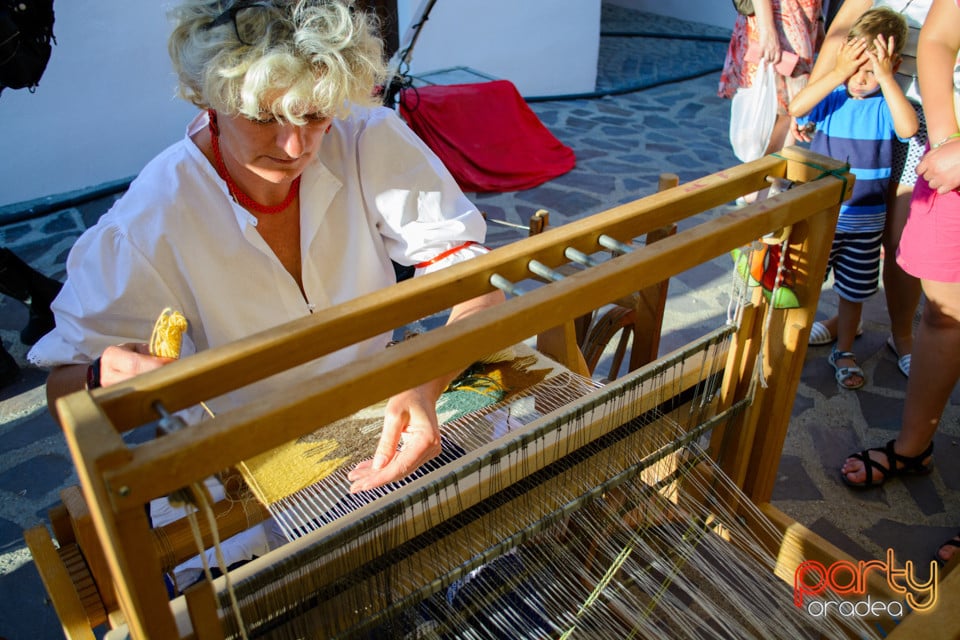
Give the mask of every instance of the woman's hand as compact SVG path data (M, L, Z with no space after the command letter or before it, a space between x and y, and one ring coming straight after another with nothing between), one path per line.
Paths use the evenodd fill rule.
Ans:
M758 37L760 48L760 58L774 65L780 61L782 50L776 30L765 29L761 27L759 30Z
M383 427L374 458L360 463L347 475L351 483L350 491L354 493L370 489L404 478L426 462L440 454L441 446L439 426L436 411L436 402L449 383L457 377L456 371L394 396L387 403ZM503 302L505 297L502 291L496 290L454 305L447 322L455 322Z
M106 348L100 357L100 385L104 387L120 383L138 374L159 368L174 361L168 358L162 358L149 355L149 346L144 343L127 343ZM60 420L56 407L58 398L86 388L88 364L72 364L59 366L52 369L47 379L46 388L48 407L55 419Z
M106 348L101 356L100 375L100 384L104 387L119 383L142 373L160 368L174 361L170 358L163 358L150 355L149 346L145 343L127 343L119 345L111 346Z
M917 174L927 180L931 188L941 194L945 194L956 189L960 188L960 139L954 139L933 150L928 151L921 160L916 169Z
M350 489L352 493L371 489L404 478L441 452L440 431L435 407L439 394L434 383L429 383L393 396L387 403L382 431L373 460L361 461L347 476L352 483Z
M781 55L781 47L778 32L777 18L774 14L773 4L771 0L754 0L755 17L760 55L760 59L765 60L774 65L780 61Z

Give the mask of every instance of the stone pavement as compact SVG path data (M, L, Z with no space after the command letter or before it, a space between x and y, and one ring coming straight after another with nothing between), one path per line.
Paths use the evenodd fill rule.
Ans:
M555 135L576 151L577 165L573 171L532 190L499 194L470 194L490 220L489 244L496 246L522 238L529 216L540 207L549 210L552 227L655 192L659 173L672 171L685 182L738 163L728 144L729 103L715 96L725 44L675 39L606 37L602 39L598 89L614 94L601 98L534 102L531 107ZM924 574L934 548L960 529L960 468L943 463L955 456L960 438L960 392L955 392L936 439L938 464L931 475L899 481L873 492L853 492L840 482L838 469L848 452L884 443L896 433L906 383L885 343L889 331L882 294L865 305L864 334L854 346L869 381L860 392L839 391L826 360L830 347L810 347L795 402L774 496L776 506L859 559L880 557L891 547L899 561L913 560ZM43 389L44 373L28 366L17 334L26 321L26 308L5 297L0 298L0 339L25 368L18 382L0 391L0 595L0 639L17 640L60 637L60 628L21 538L23 529L43 521L62 488L78 481L61 433L46 411ZM724 322L729 297L731 263L725 257L672 279L661 350L667 351ZM0 245L9 247L45 274L63 279L65 258L75 238L107 209L116 195L37 218L0 225ZM604 30L727 36L721 29L604 6ZM687 77L691 79L623 94L619 88ZM836 298L827 284L820 305L824 318L835 310Z

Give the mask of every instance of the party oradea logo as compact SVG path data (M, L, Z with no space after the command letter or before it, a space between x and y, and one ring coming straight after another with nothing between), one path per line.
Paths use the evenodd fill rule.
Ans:
M805 608L811 616L820 617L837 614L843 617L880 617L886 615L900 619L909 611L923 612L930 611L938 604L938 565L935 560L930 563L929 579L923 583L917 578L912 561L905 561L903 568L897 568L894 561L894 550L887 549L886 560L852 561L838 560L827 566L817 560L808 560L801 563L794 572L794 604L799 608ZM898 597L888 600L878 599L867 593L867 585L872 573L884 579L888 587ZM843 598L837 601L824 596L829 592Z

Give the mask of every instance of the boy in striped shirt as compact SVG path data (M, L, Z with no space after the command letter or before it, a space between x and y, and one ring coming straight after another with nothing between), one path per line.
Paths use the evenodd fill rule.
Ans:
M885 7L866 11L852 27L831 71L810 83L789 105L791 115L817 131L811 143L811 150L849 163L856 178L851 198L842 204L829 260L834 276L834 289L839 296L836 344L827 361L835 368L837 383L844 389L859 389L866 381L851 349L859 327L863 302L878 291L881 254L881 241L886 212L885 203L891 171L894 139L906 140L918 130L917 116L894 77L901 60L901 52L907 36L907 24L901 15Z

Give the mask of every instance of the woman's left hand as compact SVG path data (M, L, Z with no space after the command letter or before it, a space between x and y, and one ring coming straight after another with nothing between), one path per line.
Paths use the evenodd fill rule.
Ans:
M921 160L916 169L917 174L927 180L931 188L941 194L945 194L956 189L960 188L960 138L946 143L936 149L928 151Z
M404 478L441 452L440 430L436 413L436 401L458 373L454 372L391 397L386 406L383 427L374 458L360 463L347 475L351 483L350 491L354 493L374 488ZM506 299L502 291L496 290L456 304L451 309L448 324L454 322L501 303Z
M352 483L350 489L351 493L372 489L406 477L426 462L435 457L441 452L440 431L435 407L438 395L433 384L427 384L396 395L389 399L386 407L383 427L374 458L361 462L347 475Z

